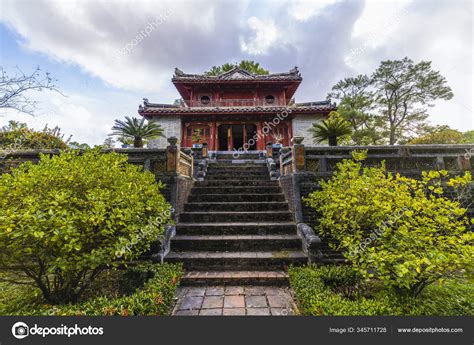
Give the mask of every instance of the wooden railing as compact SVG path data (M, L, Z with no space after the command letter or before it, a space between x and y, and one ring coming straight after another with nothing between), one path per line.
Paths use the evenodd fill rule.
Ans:
M193 177L193 156L190 155L185 153L181 150L179 150L178 153L179 156L178 161L176 172L181 175L189 177Z
M285 147L281 149L280 160L280 176L283 176L288 175L294 172L293 167L293 163L294 159L293 154L291 148Z
M280 152L280 176L284 176L293 173L302 171L306 169L305 160L305 149L302 143L303 139L302 137L294 137L292 140L292 146L282 148Z

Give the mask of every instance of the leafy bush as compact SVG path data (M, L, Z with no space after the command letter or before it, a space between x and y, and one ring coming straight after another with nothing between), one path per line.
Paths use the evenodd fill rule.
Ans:
M343 315L347 316L362 315L393 315L401 313L396 306L391 305L388 295L378 299L368 298L361 296L355 298L349 298L334 291L334 284L337 280L348 286L352 283L356 273L351 273L351 267L335 266L321 267L309 266L307 267L291 267L289 270L290 286L294 289L300 311L305 315ZM336 281L333 277L339 277ZM345 276L348 280L344 281Z
M338 164L338 169L330 180L321 182L322 189L311 193L305 202L320 212L320 232L337 240L334 249L343 251L344 255L364 278L380 280L387 286L394 288L401 295L416 296L427 286L441 279L452 277L460 274L472 264L474 234L468 230L469 220L459 202L450 200L443 195L443 182L448 186L455 189L469 184L472 176L468 172L463 176L449 179L447 171L437 171L423 172L421 179L417 180L388 173L383 163L380 167L362 167L363 153L354 153L355 160L345 160Z
M138 288L125 295L118 294L124 288L120 285L113 291L98 285L97 296L86 299L76 304L59 305L53 306L46 304L38 289L30 286L22 286L0 282L0 315L111 315L166 315L170 313L174 303L173 297L182 275L182 268L180 264L142 264L130 267L125 270L112 270L104 272L112 281L116 281L117 276L120 284L125 283L130 287L133 282L126 280L131 277L130 272L144 272L150 279L137 284Z
M358 276L350 266L307 266L305 267L290 267L289 272L290 284L295 292L296 298L300 311L305 315L333 315L344 316L371 315L474 315L474 286L471 282L463 280L449 280L442 284L434 284L427 287L417 298L411 297L394 295L392 291L383 288L383 286L367 284L361 281L355 282L352 278ZM355 283L354 287L358 292L349 298L342 293L333 288L336 281L348 286Z
M57 306L45 311L41 312L44 315L85 315L89 316L112 315L128 316L131 315L169 315L173 306L173 300L176 289L179 284L182 273L182 267L178 264L162 264L157 265L141 267L131 270L135 272L147 272L151 277L144 284L142 288L137 289L134 293L116 298L110 298L106 296L102 296L85 302L74 305Z
M68 147L67 142L69 140L64 141L64 136L59 127L49 128L46 126L42 131L36 131L27 127L26 124L10 121L10 125L0 130L0 149L58 149L67 149Z
M128 164L126 156L115 153L103 154L93 149L81 155L77 152L66 152L52 158L42 155L38 164L27 163L0 177L0 267L24 274L41 290L45 299L52 304L75 302L101 271L118 261L133 259L145 252L164 230L164 226L170 219L170 206L159 192L162 184L156 183L153 174L140 171L140 167Z

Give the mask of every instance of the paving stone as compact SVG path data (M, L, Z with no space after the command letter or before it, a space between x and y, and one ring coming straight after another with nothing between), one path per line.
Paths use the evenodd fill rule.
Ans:
M246 314L245 309L246 308L224 308L223 311L223 315L226 316L239 316L244 315Z
M222 315L222 309L218 308L214 308L216 309L201 309L199 313L200 316L218 316Z
M186 295L188 296L184 297L178 309L180 310L193 309L200 309L203 301L203 297L193 296Z
M268 307L267 301L265 297L266 296L245 296L246 306L248 308L263 308Z
M277 295L273 296L267 296L270 307L275 308L289 308L290 306L289 296L286 296Z
M269 296L280 295L285 293L285 290L281 289L283 288L271 287L265 287L264 290L266 295Z
M188 289L187 296L204 296L206 288L204 287L192 287Z
M245 303L244 296L240 296L237 295L233 296L225 296L224 299L224 308L245 308Z
M244 288L240 286L229 286L225 288L225 295L240 295L244 293Z
M175 294L175 298L179 299L184 297L186 294L188 290L189 289L185 288L182 287L177 289Z
M200 310L179 310L173 315L182 316L194 316L198 315L199 311Z
M223 308L223 302L224 298L221 296L206 296L204 299L202 306L202 309Z
M224 295L224 288L222 287L207 287L205 292L206 296L220 296Z
M264 295L265 292L264 291L263 287L257 286L252 286L250 287L245 287L245 294L248 295Z
M247 315L252 316L265 316L270 315L270 310L267 308L247 308L246 311L247 311Z

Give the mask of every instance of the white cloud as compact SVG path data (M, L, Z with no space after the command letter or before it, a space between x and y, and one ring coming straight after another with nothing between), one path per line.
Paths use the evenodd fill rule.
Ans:
M0 20L21 36L21 44L30 51L42 53L58 62L76 65L89 74L117 88L117 94L109 97L110 88L98 89L96 96L79 94L76 90L64 90L71 95L58 106L46 100L43 104L51 118L40 118L41 123L59 124L65 133L71 132L78 141L102 142L114 118L136 114L136 109L141 97L147 97L154 102L170 102L179 96L170 81L175 66L188 72L201 73L213 65L253 58L267 69L276 72L285 71L297 65L305 78L296 96L299 101L310 101L324 98L332 86L340 79L361 73L371 73L382 60L409 57L415 61L432 60L434 67L446 77L455 94L455 100L444 102L430 110L433 122L460 128L472 127L472 14L465 2L391 1L366 1L340 0L275 2L271 1L179 1L169 2L139 1L13 1L3 0ZM129 54L117 54L153 21L169 11L170 16L131 49Z
M341 0L314 0L310 1L306 0L298 0L292 2L288 12L296 19L301 21L305 21L314 16L319 14L327 7Z
M268 50L274 45L278 38L278 31L276 26L274 22L270 20L261 20L255 17L250 17L247 22L250 29L253 33L252 37L246 40L242 37L240 38L242 51L246 52L253 55L259 55L268 53Z

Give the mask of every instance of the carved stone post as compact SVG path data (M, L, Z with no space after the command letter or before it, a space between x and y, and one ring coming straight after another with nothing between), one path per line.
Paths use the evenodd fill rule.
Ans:
M273 146L272 142L267 142L265 149L266 147L266 154L267 158L273 158Z
M284 176L285 174L285 169L283 163L283 158L286 153L289 152L290 148L286 147L282 147L280 150L280 158L279 156L280 162L280 176Z
M470 159L470 155L468 154L464 155L462 155L458 156L457 160L459 169L463 171L466 170L472 170Z
M292 149L293 161L294 166L293 167L294 172L297 172L306 170L305 153L305 149L303 144L302 143L304 139L303 137L293 137L292 141L293 145Z
M168 174L169 173L176 173L177 171L179 156L178 148L176 144L177 144L177 138L175 137L170 137L166 140L170 143L167 147L166 153L167 161L166 165Z

